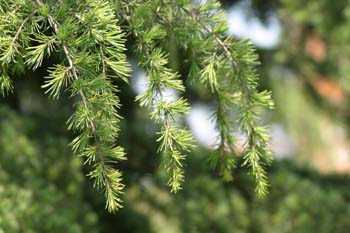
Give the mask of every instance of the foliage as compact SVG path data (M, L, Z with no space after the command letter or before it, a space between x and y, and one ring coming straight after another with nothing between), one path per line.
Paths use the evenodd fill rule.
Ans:
M244 165L250 167L257 184L255 189L259 195L265 195L268 186L265 168L271 161L271 155L268 144L269 140L268 129L260 124L259 117L262 108L272 108L273 104L268 91L257 92L258 79L255 67L258 63L254 47L248 40L239 41L226 36L227 26L218 1L194 2L185 0L171 1L109 1L105 0L71 1L15 1L1 0L0 4L1 78L0 89L2 96L13 91L11 75L30 69L34 71L42 67L51 59L55 59L55 63L48 68L46 80L42 86L53 99L58 99L63 91L67 91L74 100L75 111L68 121L68 128L77 134L70 144L74 152L82 157L91 170L88 175L94 182L95 187L104 191L108 211L113 212L120 208L122 200L120 196L123 192L122 173L116 165L126 159L124 149L120 146L115 145L119 133L120 107L118 82L128 82L130 70L126 57L126 33L133 39L133 51L136 56L139 66L146 70L148 79L148 89L136 98L141 106L147 106L150 110L150 118L160 126L158 134L159 150L162 154L162 167L167 172L168 182L172 192L180 190L184 177L183 166L186 155L195 145L190 131L182 126L181 119L190 109L188 102L183 96L171 101L165 97L165 91L171 89L181 94L185 91L183 80L187 75L183 77L169 66L169 55L163 45L169 39L175 41L178 46L191 54L191 68L188 75L193 81L208 88L216 100L217 109L213 115L218 131L217 152L210 159L212 167L217 167L225 180L231 180L234 166L234 155L238 154L232 134L237 124L238 131L246 135L247 141L243 149ZM238 110L239 114L235 123L232 119L233 110Z
M301 164L313 166L325 172L331 172L335 171L346 173L350 171L349 143L350 133L350 106L349 102L350 72L349 65L345 65L349 59L350 49L349 41L350 37L349 28L350 6L348 1L338 1L334 2L325 0L315 1L287 0L272 0L264 2L264 8L277 14L283 28L280 41L275 48L262 52L263 74L264 86L269 86L273 90L276 107L273 121L284 129L292 142L293 151L289 153ZM257 7L259 1L252 1Z
M0 137L0 163L1 169L0 178L1 182L0 189L0 232L52 232L56 231L79 232L112 232L117 228L121 232L153 233L162 232L259 232L263 233L278 231L284 233L309 231L344 233L349 229L348 212L350 205L350 194L347 186L350 178L339 176L322 176L318 173L297 167L290 161L276 161L268 171L271 183L274 187L266 198L260 200L252 191L252 177L246 175L246 169L236 169L234 174L237 180L234 185L223 183L215 176L209 174L201 162L203 155L207 156L212 152L205 150L198 150L190 155L185 173L187 177L191 177L191 182L185 182L183 191L171 196L165 187L156 176L143 176L126 187L125 207L116 214L106 216L100 201L97 201L98 194L89 189L90 185L84 183L84 177L81 171L83 164L78 157L72 156L65 146L66 139L57 135L57 131L60 126L46 127L46 132L41 129L41 121L50 119L50 115L41 118L36 115L28 116L20 116L9 108L2 107L0 113L1 119L0 128L5 137ZM62 107L66 104L58 102L57 105ZM56 123L65 119L55 119ZM32 136L41 134L41 137Z
M89 204L84 201L84 194L79 192L84 186L84 175L80 172L81 162L77 157L72 157L71 152L66 148L67 138L54 136L48 132L44 133L43 139L33 139L30 135L40 132L40 121L30 117L21 118L8 108L0 107L0 130L5 137L0 137L0 151L1 155L0 166L0 232L50 232L55 231L76 233L81 232L96 232L97 215L92 210Z
M313 81L314 76L319 75L338 84L345 93L349 94L350 81L349 68L346 64L346 60L350 51L350 47L348 43L350 38L348 24L350 17L350 7L348 1L339 1L336 5L329 1L325 0L317 2L310 2L304 5L304 1L299 1L282 0L283 8L279 9L284 21L290 18L290 31L286 33L286 37L292 39L291 35L296 30L300 30L297 36L295 43L300 44L300 48L289 48L283 43L282 45L285 49L292 57L288 59L280 53L280 61L284 64L290 59L298 58L295 64L291 65L291 68L301 67L300 74L309 82ZM292 15L286 16L287 12L293 12ZM303 9L297 9L303 5ZM299 54L295 54L298 50Z

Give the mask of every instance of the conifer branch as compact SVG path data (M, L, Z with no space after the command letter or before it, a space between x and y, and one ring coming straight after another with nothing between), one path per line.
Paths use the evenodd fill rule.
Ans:
M22 30L26 23L36 12L33 12L33 13L26 17L20 25L10 44L10 47L13 47L16 42L17 39L22 31Z
M63 41L61 41L61 45L65 54L67 60L69 64L69 69L70 69L75 80L79 80L78 74L72 58L69 51L67 47ZM96 133L96 128L95 124L93 120L91 120L89 116L87 116L91 129L91 131L95 140L96 144L99 148L99 142ZM58 24L51 15L47 15L50 24L53 28L56 35L58 35L59 31L58 31L59 26ZM82 90L80 90L79 93L83 102L84 107L89 110L88 102L87 98ZM105 168L102 154L100 153L99 153L101 161L103 168ZM42 2L39 0L35 0L39 6L42 6ZM100 152L100 149L98 149L99 151Z
M16 44L19 36L20 36L23 29L28 20L37 12L35 11L31 13L31 14L24 18L24 19L18 28L15 34L11 40L11 41L7 47L6 51L0 59L4 63L9 63L14 60L15 53L19 52L18 51L17 47L16 49Z
M122 207L120 203L121 201L119 197L122 193L121 189L125 186L120 184L121 178L121 173L118 171L113 171L111 167L106 164L103 146L105 143L100 141L97 131L97 125L93 118L88 113L86 117L94 142L99 160L99 163L95 165L95 170L88 174L93 178L97 179L95 182L98 188L100 185L100 181L105 187L106 196L107 200L106 207L111 213ZM74 63L74 59L68 47L65 42L61 39L61 45L64 53L69 65L69 69L75 81L80 81L78 73L78 69ZM83 105L87 112L89 112L91 104L88 99L83 90L81 88L78 92L82 100ZM47 17L57 37L59 40L59 25L57 21L48 13ZM99 53L101 53L102 71L104 78L106 74L106 67L102 51L101 45L99 45ZM42 2L39 0L35 0L38 5L42 7ZM102 175L102 180L98 181L100 172ZM123 157L117 156L116 159L123 159ZM89 157L86 161L92 161ZM122 153L117 151L116 151L116 153ZM74 143L78 143L76 140Z
M161 126L160 136L157 140L160 144L158 151L163 152L162 167L166 170L168 178L168 184L173 192L178 192L181 188L181 184L184 180L183 163L185 157L184 153L194 147L194 141L192 135L188 130L180 128L177 124L177 118L189 112L189 106L186 100L182 98L172 101L166 100L162 93L168 89L173 89L179 92L184 92L184 87L181 81L177 79L178 75L168 68L166 66L168 62L166 53L160 49L152 46L156 40L166 35L157 25L154 27L148 28L141 34L135 30L131 30L139 45L137 52L141 62L139 64L146 69L150 79L148 89L136 98L140 103L141 106L147 106L152 109L151 118ZM133 24L132 19L125 10L122 15L132 29Z
M257 84L253 84L254 89L247 87L247 82L243 77L243 73L245 69L251 72L252 78L255 76L255 71L250 68L250 64L235 58L229 47L234 45L227 44L228 40L223 40L206 22L202 21L199 14L200 9L196 8L190 10L183 6L179 6L184 12L207 33L214 38L214 39L224 52L225 56L231 64L231 67L234 72L231 76L237 79L243 99L243 104L239 104L243 117L241 119L241 129L247 134L248 140L248 147L246 148L243 165L251 167L253 175L256 179L257 185L256 190L259 195L264 195L267 191L267 182L266 173L263 167L265 163L264 160L269 163L271 159L268 144L269 139L268 135L262 132L262 128L257 126L256 117L257 113L254 109L254 100L252 99L252 95L256 96L260 94L253 94ZM219 112L224 108L222 102L222 91L217 86L214 90L218 99L218 111L217 116L220 139L219 154L220 152L221 161L225 161L223 154L226 140L233 137L225 133L225 130L230 130L230 126L226 129L221 127L225 127L224 119L219 119L223 114ZM222 174L225 179L232 179L228 172L235 166L230 162L227 167L227 163L220 164ZM261 100L263 100L265 106L271 107L272 103L267 92L265 96L261 96ZM213 156L212 161L213 167L217 166L218 160ZM213 9L217 7L214 1L213 6L208 5L208 9ZM252 57L249 62L253 64L255 63ZM257 146L260 153L255 153ZM227 144L230 145L233 141ZM256 82L252 80L249 82ZM209 68L210 70L214 68Z

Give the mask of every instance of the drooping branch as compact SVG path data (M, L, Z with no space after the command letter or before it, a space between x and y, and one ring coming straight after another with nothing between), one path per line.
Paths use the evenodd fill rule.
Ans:
M166 35L160 27L155 24L154 27L145 28L143 32L135 30L131 31L138 44L138 49L136 52L140 60L139 64L147 71L149 78L148 89L136 98L140 103L141 106L146 106L152 109L151 118L160 125L160 136L157 141L161 143L158 150L163 153L162 166L168 174L168 183L172 192L178 192L181 188L181 183L184 181L183 162L185 155L194 146L193 138L191 132L178 126L177 118L189 112L189 106L186 100L182 97L176 100L172 101L166 99L163 92L169 89L175 90L181 93L186 89L181 80L178 79L178 74L165 66L168 64L168 55L161 49L154 46L157 41ZM132 13L123 9L122 16L127 22L130 28L133 30Z
M248 140L248 146L243 154L245 154L244 158L245 162L243 164L251 167L257 182L257 193L262 195L266 193L267 182L266 173L263 167L265 162L269 163L271 159L270 152L268 145L269 138L264 127L257 126L257 113L255 109L256 102L260 102L260 104L266 107L272 107L272 102L269 93L265 92L260 93L256 93L256 77L255 70L251 67L256 64L254 56L247 51L248 56L247 60L236 58L230 48L240 46L245 46L247 50L251 50L249 42L240 42L232 43L229 39L225 39L205 22L201 18L200 10L196 8L188 9L183 6L178 6L182 11L196 23L197 23L202 30L205 37L212 37L221 48L225 57L231 65L232 72L231 77L232 81L238 83L240 95L243 100L238 105L242 115L240 120L242 131L246 133ZM224 177L226 176L230 179L225 168L232 169L232 164L228 167L223 155L225 148L226 140L231 140L233 132L225 132L231 128L222 116L228 115L228 109L224 106L230 101L225 101L224 86L220 85L214 78L209 78L209 80L215 88L212 88L218 99L218 106L217 119L220 137L220 153L221 161L225 161L221 165ZM207 68L208 72L205 70L204 74L216 71L210 62ZM215 157L213 161L214 166L219 162ZM217 49L215 49L213 57L216 57ZM220 71L220 64L219 64L216 72ZM220 112L226 109L226 114Z
M108 210L112 212L122 207L120 203L121 201L119 197L121 190L124 186L119 183L121 180L119 171L113 171L112 167L108 165L105 158L108 154L117 153L114 157L117 159L124 159L123 152L119 150L119 147L106 151L109 147L107 142L101 141L101 137L98 133L98 124L95 120L97 116L90 115L92 108L92 103L90 103L89 99L81 88L78 92L81 98L82 103L87 113L86 117L90 132L94 141L94 145L96 148L96 152L98 156L98 164L95 165L94 170L90 174L91 178L97 179L96 182L97 187L105 186L107 202L106 206ZM80 82L81 80L79 76L78 69L74 61L74 57L71 52L65 41L61 40L60 42L65 56L68 62L70 74L76 82ZM59 24L52 15L48 14L47 17L50 24L59 41L59 30L60 26ZM104 78L106 75L106 66L101 43L97 52L101 55L102 71ZM95 160L90 153L83 148L82 153L87 155L87 163ZM73 147L78 148L77 144L81 143L79 137L73 143ZM38 5L42 7L42 2L39 0L35 0ZM99 180L100 172L102 175L102 180ZM108 162L113 163L113 160ZM97 96L93 97L94 98L99 97ZM115 111L112 108L111 111Z

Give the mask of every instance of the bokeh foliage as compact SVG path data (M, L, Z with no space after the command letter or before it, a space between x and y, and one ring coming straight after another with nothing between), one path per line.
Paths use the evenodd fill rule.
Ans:
M118 214L110 215L103 208L103 198L92 189L90 182L83 174L83 163L66 148L66 137L53 136L57 126L42 132L41 121L46 119L34 114L21 116L7 107L2 107L0 129L6 137L1 137L0 143L1 149L0 224L1 232L50 232L54 231L77 232L135 232L139 233L184 232L262 232L325 232L345 233L349 227L348 215L350 206L350 194L348 188L349 178L335 175L321 176L315 171L306 170L294 165L290 162L276 161L269 172L272 187L268 196L264 199L258 198L253 191L253 181L243 168L235 172L235 185L223 183L216 174L208 174L207 169L201 162L203 155L209 155L211 151L199 150L191 155L186 168L186 174L191 181L185 183L184 190L177 194L170 194L159 176L137 174L137 165L128 165L128 187L126 191L125 207ZM141 156L133 159L147 161Z

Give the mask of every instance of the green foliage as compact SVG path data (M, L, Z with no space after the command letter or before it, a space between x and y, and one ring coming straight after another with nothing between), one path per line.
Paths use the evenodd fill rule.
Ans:
M3 106L0 111L0 130L5 137L0 137L0 198L0 232L51 232L60 231L76 233L81 232L113 232L117 228L121 232L149 233L176 232L192 233L199 232L240 232L245 233L254 232L267 233L278 231L283 233L296 232L325 232L344 233L349 229L348 212L350 205L350 194L348 189L349 177L335 176L323 176L294 166L289 162L276 161L269 173L272 188L267 198L257 199L252 191L251 177L247 176L245 169L235 169L236 185L227 185L209 174L201 162L202 158L209 155L210 151L199 150L189 156L185 173L192 181L184 183L183 191L175 195L170 195L165 187L153 176L144 176L126 187L125 207L115 215L106 215L101 204L105 200L96 201L97 193L89 189L90 185L85 183L82 171L83 163L66 148L67 140L56 133L60 126L54 123L65 121L56 119L51 127L41 125L43 121L50 119L50 115L43 119L36 116L23 116ZM66 103L56 103L61 109Z
M272 172L271 183L276 189L270 192L269 196L264 202L258 201L255 205L260 207L260 210L256 210L253 216L255 223L256 232L272 232L276 231L287 232L300 232L304 233L312 231L323 232L346 232L350 225L348 221L343 218L348 215L349 207L349 192L336 186L344 182L343 185L349 181L348 177L336 176L320 177L314 172L302 170L290 164L283 162ZM265 224L262 228L258 227L262 223L268 220L269 224Z
M84 201L84 194L77 192L84 188L84 177L80 170L82 165L80 160L71 153L66 146L67 142L66 138L51 134L47 132L41 132L43 138L33 138L31 134L40 133L41 121L31 117L20 117L13 111L2 106L0 110L0 130L5 137L0 137L0 207L0 232L50 232L54 231L75 233L84 232L96 232L97 215L92 210L90 204Z
M234 156L239 154L235 145L234 131L244 134L247 139L243 149L244 166L248 166L256 181L256 190L259 195L265 195L268 184L265 168L271 161L268 131L266 127L261 125L259 117L262 107L272 108L273 104L269 91L257 92L258 79L255 67L259 62L253 46L248 40L239 40L226 36L227 26L223 11L217 1L194 2L187 0L169 1L115 1L99 0L77 1L12 1L2 0L0 10L0 53L1 68L0 91L3 96L13 89L9 75L16 72L18 64L28 69L36 70L51 58L59 58L58 63L48 68L46 80L42 86L52 98L57 99L63 91L68 91L75 101L75 111L68 121L68 128L78 135L71 143L74 153L82 157L91 170L88 175L93 181L96 188L103 190L106 198L106 207L110 213L121 208L123 190L122 173L117 167L118 163L126 159L124 149L120 146L115 145L119 133L120 107L118 83L122 81L128 83L130 70L126 57L126 34L132 38L133 50L139 65L147 71L147 90L135 98L139 103L150 110L150 118L159 125L158 138L159 146L158 150L162 155L162 168L166 171L169 185L172 192L178 192L184 179L184 162L186 155L195 145L191 132L182 125L182 117L190 111L190 105L184 96L185 88L182 75L170 67L169 53L164 45L169 38L175 41L180 48L192 54L190 62L192 68L187 75L199 85L203 84L215 96L217 108L213 116L218 132L216 151L210 158L211 166L218 169L225 180L232 180L232 171L235 166ZM174 90L181 96L173 101L166 97L167 90ZM237 120L232 119L236 109L239 113Z
M290 0L281 0L282 6L278 11L281 16L282 23L289 23L290 30L286 30L284 33L285 38L276 54L275 59L280 65L288 65L289 70L303 78L307 82L311 84L316 75L339 85L343 92L349 96L350 80L350 72L349 68L346 64L350 51L350 46L348 42L350 39L348 24L350 17L350 6L348 1L339 1L335 4L330 1L324 0L316 2L309 2L306 4L301 0L294 1ZM291 41L301 47L290 46ZM349 108L344 109L339 109L348 114ZM347 104L345 103L332 103L335 105ZM310 46L314 46L313 50L307 48ZM293 59L294 63L290 62Z
M261 233L280 232L284 233L295 232L329 232L346 233L349 227L348 214L350 204L348 187L349 177L339 176L322 176L313 171L309 171L295 166L291 161L276 161L269 172L272 189L266 198L261 199L252 194L250 177L246 176L244 169L237 168L235 176L239 178L235 186L226 185L215 178L208 175L205 169L201 170L198 166L202 156L205 151L201 151L196 154L192 154L187 172L192 177L191 182L184 183L184 190L177 195L170 196L153 178L145 177L127 190L126 203L138 213L148 219L151 225L149 230L143 232L161 233L165 231L178 233L215 232L228 233L232 232L253 233ZM195 169L197 173L191 172Z
M345 63L349 60L350 48L350 30L349 26L350 6L349 1L338 1L334 2L326 0L314 1L292 0L281 0L278 8L270 1L264 2L265 9L276 13L283 29L280 36L280 42L273 49L265 51L262 59L264 63L262 73L267 76L261 80L266 80L265 84L271 87L276 105L276 111L274 111L273 121L285 131L289 138L295 159L302 164L318 168L324 171L349 171L350 163L342 160L344 154L349 154L350 110L349 98L350 76L350 66ZM259 5L258 1L252 1Z

